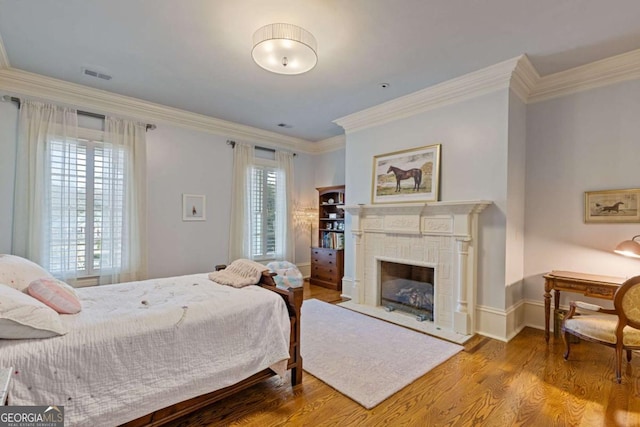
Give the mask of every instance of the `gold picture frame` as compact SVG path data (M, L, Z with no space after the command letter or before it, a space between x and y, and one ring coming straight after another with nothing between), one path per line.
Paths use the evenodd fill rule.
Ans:
M374 156L373 161L372 193L371 198L373 204L380 203L397 203L438 201L440 182L440 164L441 144L431 145L388 153Z
M640 212L638 208L640 197L640 189L624 189L622 190L614 190L592 191L585 192L584 211L584 223L621 223L640 222Z

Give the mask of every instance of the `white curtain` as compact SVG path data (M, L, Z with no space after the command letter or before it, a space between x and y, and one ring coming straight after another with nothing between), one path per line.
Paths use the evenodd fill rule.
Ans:
M96 196L101 198L100 204L94 202L96 216L100 216L102 225L101 234L100 283L113 283L146 279L147 271L147 243L146 220L147 216L146 187L146 124L116 118L106 117L105 122L104 146L102 153L102 170L103 184L100 193L96 190ZM124 205L119 206L121 199Z
M295 234L293 228L293 178L294 170L293 153L288 152L276 151L275 158L277 165L277 176L276 225L275 229L276 235L276 258L279 260L285 260L295 262Z
M246 258L250 259L252 255L251 246L251 226L252 222L251 207L251 173L254 162L254 149L251 145L240 143L236 143L233 152L233 170L232 189L231 212L231 219L229 239L229 261L241 258Z
M14 254L28 258L49 270L51 269L50 260L54 256L57 264L67 271L75 270L77 243L76 213L78 204L82 202L73 179L59 181L54 202L51 196L51 166L48 160L52 141L57 145L57 149L64 153L77 151L77 112L73 109L25 100L21 105L19 116L14 201L12 248ZM68 162L61 158L56 172L63 173L73 177L78 177L78 169L84 167L76 162ZM52 254L49 251L51 240L55 240L62 246L66 246L67 250ZM55 224L52 220L51 208L55 203L56 212Z

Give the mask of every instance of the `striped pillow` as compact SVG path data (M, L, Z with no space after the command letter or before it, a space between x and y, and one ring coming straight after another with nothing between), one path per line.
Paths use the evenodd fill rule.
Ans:
M75 314L81 311L81 305L74 289L69 285L57 279L44 277L33 281L28 285L28 293L32 296L61 314Z

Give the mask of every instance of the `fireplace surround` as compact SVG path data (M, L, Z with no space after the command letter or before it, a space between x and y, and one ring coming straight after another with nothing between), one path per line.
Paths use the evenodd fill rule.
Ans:
M477 268L478 214L493 202L484 200L474 201L460 201L346 206L345 210L351 217L352 253L352 277L343 279L343 295L351 299L349 307L374 315L376 310L384 312L380 302L380 262L388 262L433 268L433 319L431 328L438 336L440 330L446 337L457 336L463 341L475 333L475 313L477 286L476 282ZM394 316L388 313L378 316L393 322Z

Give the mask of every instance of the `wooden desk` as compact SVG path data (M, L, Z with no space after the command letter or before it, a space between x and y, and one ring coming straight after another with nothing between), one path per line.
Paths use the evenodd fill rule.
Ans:
M554 309L559 309L560 291L580 293L586 296L612 300L619 286L627 279L618 277L593 275L575 272L559 271L555 270L543 276L545 279L545 289L544 297L545 309L545 341L549 342L551 290L554 290Z

